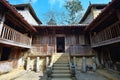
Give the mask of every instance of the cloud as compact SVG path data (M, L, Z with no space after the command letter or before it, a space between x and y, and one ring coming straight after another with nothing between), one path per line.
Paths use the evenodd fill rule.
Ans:
M60 9L63 5L64 5L65 1L66 0L58 0L59 4Z

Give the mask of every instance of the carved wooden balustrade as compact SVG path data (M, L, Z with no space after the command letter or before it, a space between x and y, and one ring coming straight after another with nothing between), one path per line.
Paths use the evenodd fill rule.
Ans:
M31 38L30 38L23 34L15 30L4 24L4 27L3 25L2 31L0 37L0 43L4 43L9 44L16 46L23 47L30 48L31 44Z
M96 47L104 45L106 45L114 43L120 42L120 21L117 22L110 26L99 32L95 35L91 36L91 43L92 47Z

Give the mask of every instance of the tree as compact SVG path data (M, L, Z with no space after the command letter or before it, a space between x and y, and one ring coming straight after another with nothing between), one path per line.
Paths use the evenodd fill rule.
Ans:
M47 24L50 25L57 25L55 20L52 18L51 18Z
M65 21L66 20L65 13L63 12L52 11L54 10L46 12L43 16L44 16L44 23L50 25L60 25L63 24L61 25L66 24Z
M80 16L81 14L82 9L83 10L81 3L79 0L67 0L64 6L65 8L68 12L68 19L65 21L69 24L77 24L80 19L82 16ZM79 16L78 17L78 15L79 15Z
M45 24L50 25L57 25L55 15L56 15L54 11L49 11L44 14L44 18Z

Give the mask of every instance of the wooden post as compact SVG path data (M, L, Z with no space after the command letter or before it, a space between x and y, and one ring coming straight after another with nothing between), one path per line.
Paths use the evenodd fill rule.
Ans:
M2 53L2 47L0 45L0 59L1 61Z
M29 40L28 44L31 48L32 40L32 35Z
M95 58L97 66L100 66L100 63L98 57L98 53L95 51L96 58Z
M54 43L53 41L54 47L54 53L58 52L57 51L56 48L57 50L56 45L56 32L57 31L53 30L54 40L53 38Z
M100 54L102 55L100 56L101 62L102 67L104 65L103 56L103 49L102 49Z
M91 32L89 32L90 36L90 41L91 45L93 45L93 41Z
M0 21L1 19L0 24L0 36L1 34L4 23L5 19L5 13L3 16L1 13Z
M117 10L116 13L119 20L120 22L120 10Z

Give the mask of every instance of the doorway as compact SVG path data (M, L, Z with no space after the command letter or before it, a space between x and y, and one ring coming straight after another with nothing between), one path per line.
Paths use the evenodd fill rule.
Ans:
M11 48L7 47L3 47L2 50L1 61L5 61L9 59L10 53L11 52Z
M65 38L63 37L57 37L56 39L57 49L57 53L60 53L65 52Z

